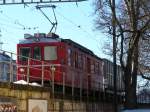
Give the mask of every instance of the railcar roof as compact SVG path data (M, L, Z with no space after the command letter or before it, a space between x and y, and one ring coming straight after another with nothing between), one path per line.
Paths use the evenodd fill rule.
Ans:
M62 39L62 42L64 42L75 47L80 49L82 51L95 57L100 60L103 60L100 58L96 55L90 50L83 46L75 42L70 39Z
M53 42L63 42L73 46L90 55L95 57L100 60L103 60L100 58L92 52L92 51L85 47L75 42L70 39L54 38L56 37L52 38L54 37L41 37L39 38L32 36L30 38L26 38L22 40L19 41L19 44L25 44L38 43Z
M57 39L53 38L38 38L34 37L30 39L24 39L19 41L19 44L23 44L34 43L39 43L52 42L60 42L60 39L58 37Z
M80 49L82 51L86 53L91 54L93 55L94 53L90 50L83 46L75 42L70 39L63 39L62 42L64 42L75 47Z

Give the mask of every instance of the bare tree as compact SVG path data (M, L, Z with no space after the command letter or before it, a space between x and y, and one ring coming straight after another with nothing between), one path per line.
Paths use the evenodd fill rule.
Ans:
M116 43L117 49L117 53L119 57L120 63L124 72L125 86L125 106L128 108L135 108L136 106L137 101L136 94L137 76L139 71L139 68L143 67L144 68L149 68L150 66L149 59L150 57L150 43L149 45L150 36L149 31L150 33L150 1L148 0L116 0L115 15L116 34L116 38L117 42ZM113 34L112 20L113 8L112 0L96 0L95 4L96 8L95 14L96 13L97 14L96 23L96 28L104 31L108 33L111 37ZM143 75L147 78L149 78L147 76ZM141 71L144 70L143 68Z

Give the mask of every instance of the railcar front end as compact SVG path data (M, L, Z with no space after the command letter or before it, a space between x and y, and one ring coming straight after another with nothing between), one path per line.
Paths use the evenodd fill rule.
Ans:
M58 35L52 34L49 36L50 35L40 34L35 34L34 36L30 35L20 42L17 46L17 55L18 53L17 61L18 65L17 72L17 80L27 80L30 82L35 82L33 81L40 82L43 80L46 81L52 81L54 77L55 82L58 83L62 83L62 68L60 62L63 63L65 54L64 53L64 47L63 43L60 42L57 36ZM53 76L54 74L55 76Z

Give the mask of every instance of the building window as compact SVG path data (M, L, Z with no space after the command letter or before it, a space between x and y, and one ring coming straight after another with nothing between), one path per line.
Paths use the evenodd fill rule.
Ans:
M35 48L34 46L33 53L33 58L36 59L41 60L41 48L36 46Z
M45 46L44 49L44 60L57 60L57 47L55 46Z
M20 53L19 60L22 61L27 61L30 56L30 48L28 47L23 47L21 48L20 49Z
M83 54L82 58L83 62L83 70L86 70L87 69L86 64L86 58Z
M91 71L91 62L90 58L87 57L87 72L90 73Z
M75 68L78 68L78 53L76 51L74 55L75 55Z

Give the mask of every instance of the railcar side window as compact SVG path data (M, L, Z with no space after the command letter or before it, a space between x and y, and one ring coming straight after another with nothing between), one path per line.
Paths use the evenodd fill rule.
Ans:
M98 73L96 74L100 73L99 70L99 63L97 61L95 64L95 73Z
M90 73L91 73L91 62L90 58L87 57L87 72Z
M75 50L74 54L75 58L74 62L75 60L75 68L78 68L78 54Z
M41 60L41 48L37 46L35 48L34 46L33 54L33 58L36 59Z
M55 46L45 46L44 49L44 60L57 60L57 47Z
M91 68L91 73L94 74L95 72L95 65L94 61L91 61L91 66L90 70Z
M28 47L23 47L21 48L20 49L20 55L19 60L22 61L27 61L28 59L29 56L30 58L30 48Z
M82 56L83 58L82 54L78 54L78 68L81 68L79 69L83 68L83 61Z
M71 55L72 51L69 47L68 52L68 65L71 66Z

